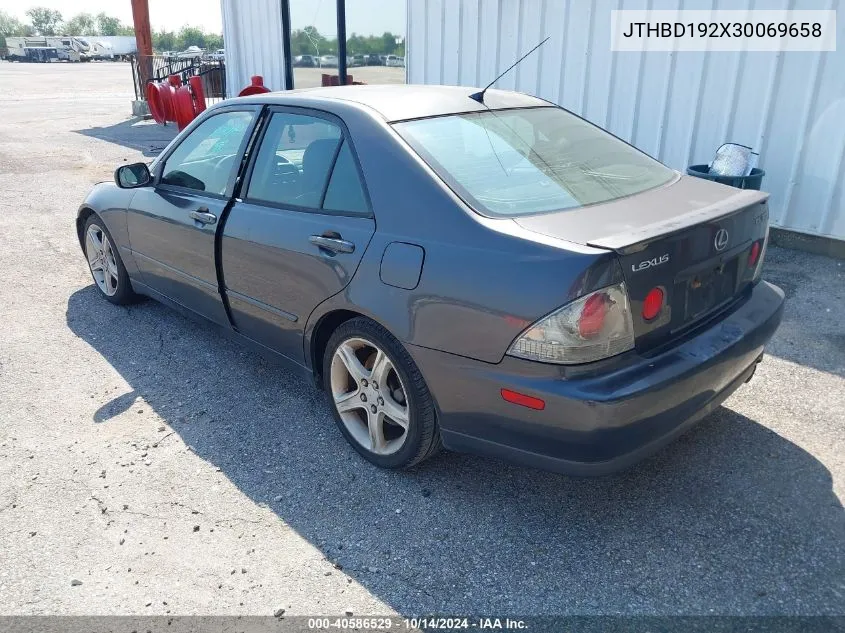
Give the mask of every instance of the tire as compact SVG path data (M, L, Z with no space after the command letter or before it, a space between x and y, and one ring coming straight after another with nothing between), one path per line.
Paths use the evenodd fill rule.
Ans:
M339 429L350 444L367 460L377 466L388 469L404 469L414 466L438 453L442 447L434 402L420 371L407 351L385 328L365 317L356 317L340 325L329 339L322 361L323 385ZM348 366L356 362L348 356L353 350L362 367L355 373ZM373 419L382 419L382 433L373 433ZM380 386L373 378L384 381ZM348 383L344 386L344 370ZM405 414L405 426L400 425Z
M127 305L137 302L141 297L134 292L127 272L115 243L104 223L97 215L93 214L86 220L83 231L83 248L95 286L99 294L108 301L116 305ZM97 248L96 243L88 234L92 231L102 237L103 250L99 250L99 255L105 254L105 259L91 260ZM98 265L102 266L104 260L109 268L108 281L102 269L97 269Z

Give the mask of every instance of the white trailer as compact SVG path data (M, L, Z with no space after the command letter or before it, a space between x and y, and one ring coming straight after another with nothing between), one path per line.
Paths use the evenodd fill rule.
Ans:
M88 40L90 46L88 52L89 59L94 60L112 60L116 57L110 44L103 42L98 38L97 40L92 39Z
M100 36L91 39L108 47L114 57L123 59L133 54L137 53L137 44L135 36Z
M53 59L75 62L85 61L89 45L79 38L69 36L53 37L32 36L30 37L6 37L6 45L8 50L7 57L11 61L49 61ZM48 51L56 51L54 55Z

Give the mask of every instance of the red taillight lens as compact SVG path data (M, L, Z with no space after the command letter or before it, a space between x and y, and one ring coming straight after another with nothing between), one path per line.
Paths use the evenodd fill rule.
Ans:
M502 388L501 393L502 398L506 401L537 410L543 410L545 407L545 402L541 399L522 394L508 389Z
M578 321L578 330L581 337L588 339L596 336L600 334L603 328L608 309L606 298L603 293L597 293L590 297L585 303L582 309L580 317Z
M758 262L761 250L761 245L760 241L757 241L752 244L748 259L748 267L754 267Z
M587 363L606 358L631 350L634 346L633 321L625 283L620 283L597 290L574 300L535 322L514 341L508 351L509 355L534 361L564 364Z
M643 303L642 314L644 320L648 321L652 320L658 316L663 307L664 295L663 291L660 287L655 287L647 294Z

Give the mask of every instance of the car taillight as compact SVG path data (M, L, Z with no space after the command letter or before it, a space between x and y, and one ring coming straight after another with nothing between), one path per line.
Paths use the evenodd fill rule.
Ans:
M578 319L578 330L581 337L585 339L590 339L597 336L601 333L608 310L608 304L606 300L606 295L602 293L597 293L590 296L584 304Z
M767 227L766 233L763 239L755 242L752 246L749 256L748 264L749 268L755 268L753 278L755 281L760 278L767 249L769 233L769 228Z
M748 258L748 266L753 267L757 264L761 250L760 241L755 241L752 245Z
M632 349L634 345L633 325L626 288L624 282L591 293L572 302L541 319L526 330L515 340L508 351L509 355L542 362L565 364L587 363L613 356Z
M655 287L647 294L643 303L642 312L642 316L645 321L651 321L659 315L663 307L664 295L663 291L660 287Z

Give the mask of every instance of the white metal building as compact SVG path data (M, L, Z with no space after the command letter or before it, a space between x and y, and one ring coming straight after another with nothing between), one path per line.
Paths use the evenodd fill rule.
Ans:
M289 89L285 82L285 63L281 6L281 0L221 0L222 10L223 33L226 50L226 84L229 97L236 96L239 90L249 85L251 76L259 75L264 78L265 85L274 90Z
M771 224L803 233L845 240L845 25L844 0L407 0L407 82L483 86L547 35L550 40L495 86L535 94L557 103L598 124L682 172L690 164L710 162L719 144L729 141L751 146L760 153L759 166L766 170L763 189L770 192ZM610 11L617 9L676 9L682 4L684 9L742 8L773 9L839 9L837 29L838 51L823 53L707 52L610 52ZM222 0L229 86L246 85L250 74L264 74L269 86L284 87L283 31L279 6L286 0Z

